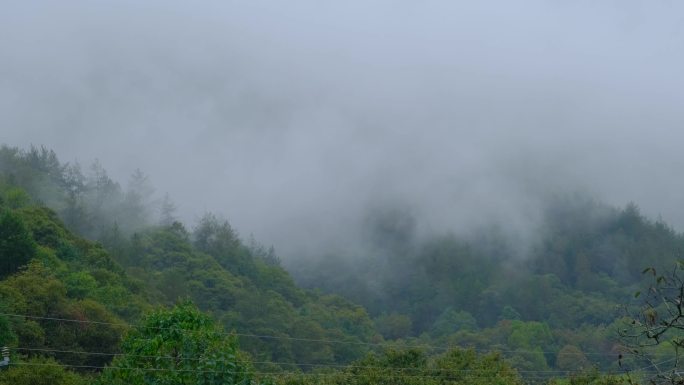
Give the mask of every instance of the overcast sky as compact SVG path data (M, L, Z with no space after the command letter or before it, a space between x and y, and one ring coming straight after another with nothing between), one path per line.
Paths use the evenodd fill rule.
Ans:
M55 149L63 160L88 164L96 158L122 182L137 167L148 173L160 194L168 192L189 221L208 210L225 215L244 236L250 234L291 254L328 242L342 244L370 207L402 205L417 215L421 228L462 230L465 224L496 219L522 229L535 222L540 197L551 191L585 191L618 206L634 200L648 215L661 217L683 230L684 221L684 3L679 1L351 1L16 1L5 0L0 10L0 142L15 146L42 145Z

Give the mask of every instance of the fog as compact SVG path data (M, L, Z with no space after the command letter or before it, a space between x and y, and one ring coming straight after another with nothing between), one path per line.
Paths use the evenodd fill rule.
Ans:
M460 231L495 220L527 238L537 230L540 205L548 194L580 191L615 205L636 202L648 216L659 217L684 230L683 126L684 86L684 3L673 1L338 1L249 1L168 1L4 1L0 15L0 142L15 146L43 145L55 150L63 160L80 162L85 166L97 158L117 180L125 181L136 167L147 172L160 195L168 191L188 224L207 210L226 216L242 235L252 234L263 243L275 245L282 255L317 253L323 248L344 248L353 242L368 212L377 209L400 207L415 216L420 231Z

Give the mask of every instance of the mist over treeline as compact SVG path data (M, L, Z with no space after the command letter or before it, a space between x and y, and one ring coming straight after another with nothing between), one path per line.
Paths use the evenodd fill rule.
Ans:
M369 212L403 210L411 213L418 233L463 232L497 222L523 240L535 237L548 196L578 191L619 207L633 200L651 217L659 216L680 230L684 224L683 179L675 177L684 163L681 128L683 45L680 3L664 1L577 2L527 1L520 3L428 1L420 4L398 1L326 3L307 1L279 3L269 1L188 3L169 1L98 3L75 1L67 4L7 1L0 16L0 124L3 142L25 148L32 144L56 150L63 159L87 165L97 158L115 180L125 182L138 167L148 175L158 191L168 192L176 200L178 217L192 223L200 212L215 211L229 218L236 228L274 245L286 256L315 255L328 248L347 248L349 239L358 239Z
M552 1L544 0L421 1L211 0L194 3L175 0L50 2L6 0L0 10L0 346L11 348L11 367L0 374L0 383L32 384L50 370L65 376L63 384L131 382L130 372L165 383L217 381L216 374L264 375L267 384L311 384L324 373L332 383L365 382L428 383L412 374L431 376L430 382L472 383L476 372L510 383L599 383L634 383L631 377L611 376L626 371L679 375L677 353L663 343L672 334L655 335L656 345L637 352L625 338L681 320L682 290L673 302L680 315L648 302L660 294L653 286L678 282L684 243L683 115L684 95L684 3L667 0Z
M365 338L371 338L370 325L385 340L421 339L439 343L465 344L485 349L495 341L506 344L510 327L530 327L545 337L533 345L556 349L580 337L585 350L613 351L611 336L621 321L615 307L643 284L643 266L669 267L684 249L684 237L661 220L650 220L633 203L619 209L582 194L550 195L540 210L539 227L534 239L520 237L503 223L491 222L460 233L444 230L429 234L420 232L412 210L398 206L379 207L367 212L356 238L350 238L345 249L331 247L315 256L291 257L282 261L294 280L281 268L277 250L262 245L253 237L242 236L226 221L210 213L186 225L176 220L173 200L153 194L154 188L142 171L136 170L125 187L114 181L96 161L86 172L76 163L61 163L54 151L33 146L25 150L0 146L0 182L2 205L26 214L34 213L26 207L44 204L51 207L71 230L98 241L137 278L154 274L152 295L167 303L190 291L204 308L213 309L219 301L233 301L235 286L215 288L215 280L206 276L204 257L214 256L230 274L244 275L259 285L278 285L295 304L302 304L294 282L300 283L313 299L338 295L364 307ZM184 284L181 275L202 276L202 283ZM242 291L238 307L254 305ZM49 230L34 230L35 236L52 239ZM599 364L606 367L614 364L607 352ZM593 340L584 327L593 327L600 336ZM541 368L554 361L540 358ZM58 249L60 258L74 254ZM527 357L520 365L535 367ZM275 294L267 289L261 301ZM212 294L207 296L194 291L199 288ZM246 322L225 316L226 322ZM550 328L559 334L552 338Z
M163 202L154 196L154 188L144 173L138 169L131 175L129 180L124 186L111 178L97 160L85 169L78 163L61 162L55 152L44 147L31 147L27 150L1 145L0 150L0 172L7 176L5 183L10 183L20 186L41 203L55 210L69 227L89 238L101 240L104 234L114 229L128 235L154 224L170 225L174 220L174 207L167 195ZM18 195L16 199L23 200L29 198Z

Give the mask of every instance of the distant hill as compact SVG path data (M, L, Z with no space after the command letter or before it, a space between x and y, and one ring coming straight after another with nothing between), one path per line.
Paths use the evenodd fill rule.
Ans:
M208 212L189 228L174 217L174 205L168 197L157 198L147 177L137 170L126 187L110 179L104 169L95 162L85 173L78 164L61 163L55 153L45 148L20 149L4 146L0 150L0 314L0 344L41 350L61 363L102 366L112 357L64 354L44 350L117 352L127 324L137 322L153 309L189 300L227 329L239 333L241 347L265 367L312 369L311 365L346 364L381 346L426 346L426 350L447 346L467 346L483 352L498 350L518 369L542 371L551 369L572 370L593 365L615 370L617 363L617 329L623 317L616 306L628 303L634 291L643 285L641 272L646 266L670 267L684 247L684 238L662 222L645 219L634 204L618 209L577 195L556 197L548 202L536 239L521 245L502 225L479 229L466 236L446 233L417 238L411 216L401 209L368 214L365 242L349 250L367 250L359 255L326 254L302 262L291 269L299 284L282 268L276 252L252 239L245 241L228 222ZM58 321L62 319L96 321L103 327Z
M299 288L281 267L274 252L252 241L247 245L228 224L207 213L190 232L167 211L165 223L153 215L159 208L146 192L149 188L146 178L140 171L135 173L128 189L124 190L95 163L89 174L82 174L79 166L61 163L54 152L43 148L32 148L26 151L4 146L0 150L0 210L4 234L0 244L0 261L11 261L17 257L13 250L23 250L17 262L3 264L0 285L0 312L40 317L91 320L119 324L137 321L143 313L159 306L168 306L185 299L191 300L227 328L242 334L242 347L261 361L288 363L344 363L360 357L367 350L361 342L378 338L364 309L338 296L321 294ZM123 328L87 326L88 333L78 332L80 325L27 317L0 316L0 322L9 326L0 344L15 344L23 347L116 352ZM85 362L93 358L54 354L59 362ZM292 343L288 338L311 340L337 340L351 342L347 344L319 342ZM97 357L98 364L112 357Z

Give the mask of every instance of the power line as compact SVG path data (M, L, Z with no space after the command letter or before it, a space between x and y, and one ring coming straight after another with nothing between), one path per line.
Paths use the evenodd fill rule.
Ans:
M194 369L156 368L126 367L114 366L79 365L24 362L13 362L9 365L16 366L36 366L59 367L66 367L74 369L83 369L102 370L106 369L117 370L126 370L156 372L198 373L231 374L248 374L258 376L268 376L272 375L291 376L314 376L364 377L370 375L368 374L337 372L332 373L328 372L312 372L304 373L280 372L236 371L225 371ZM528 371L529 376L520 376L524 378L550 378L556 374L579 374L582 372L560 371L562 372L546 371ZM441 378L445 375L424 373L415 375L407 374L389 374L390 377L411 378ZM466 377L478 377L482 378L493 377L498 377L502 374L498 372L490 373L486 373L460 372L466 373ZM509 373L513 375L520 373L513 370ZM380 374L387 375L387 373L381 373ZM483 370L480 372L487 372Z
M316 339L286 336L264 335L260 334L214 331L218 335L265 339L298 341L303 342L311 342L333 344L360 345L378 347L421 348L446 351L455 348L455 346L441 346L426 344L406 344L386 342L384 343L376 343L356 341L349 341L329 339ZM195 330L169 327L159 327L119 323L51 317L36 316L7 313L0 313L0 316L5 316L19 318L23 318L85 324L92 324L114 326L129 328L139 328L157 330L165 330L185 332L193 332ZM512 349L508 350L493 350L502 353L558 354L558 352L550 351ZM564 354L573 355L616 356L620 353L588 352L569 352ZM473 348L475 351L487 353L492 352L492 350L480 349Z
M423 370L453 372L474 372L487 371L484 369L461 369L439 368L398 367L374 366L331 364L302 363L263 361L249 361L253 364L295 365L300 366L308 366L326 368L342 368L365 369L403 370ZM179 360L198 361L203 358L191 357L181 357L154 355L140 355L124 353L91 352L83 351L61 350L56 349L15 347L10 349L16 351L32 351L81 355L114 356L118 356L155 359L168 359ZM517 370L518 373L556 373L561 374L570 372L562 370L550 370L546 371L538 370Z
M459 369L437 368L406 368L348 365L310 364L323 368L338 368L379 369L381 374L392 378L397 377L403 378L407 377L424 378L444 378L446 374L429 374L436 371L441 372L462 374L466 377L490 377L481 375L488 371L484 369ZM115 370L169 371L184 372L231 373L225 372L194 369L150 368L108 366L56 364L44 364L20 362L13 365L54 366L58 366L82 369L103 370L107 368ZM512 369L512 373L528 380L543 379L565 376L579 375L583 372L577 371L551 370L518 370ZM298 376L327 376L350 377L366 376L370 374L357 374L343 371L333 372L317 372L295 373L282 371L266 372L258 372L244 371L249 374L259 375ZM51 351L65 353L101 355L115 355L151 358L177 358L169 356L158 356L95 352L76 351L30 348L12 348L17 350ZM403 369L418 370L426 370L427 374L414 375L401 373L391 373L392 370L405 370ZM645 371L652 366L648 366L635 370L644 375L657 375L658 371ZM276 362L254 362L254 364L280 364ZM615 375L619 373L609 372L604 375ZM492 376L499 376L499 372L490 374ZM673 360L667 360L660 363L665 363Z

